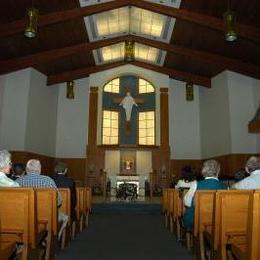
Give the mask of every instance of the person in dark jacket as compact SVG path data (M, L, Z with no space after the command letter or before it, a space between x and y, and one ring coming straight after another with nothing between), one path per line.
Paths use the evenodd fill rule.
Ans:
M69 188L71 192L71 219L74 220L76 219L76 209L75 211L77 201L76 196L76 188L74 180L66 176L67 171L67 167L65 163L61 162L57 162L57 163L54 170L55 172L56 173L52 177L55 183L58 188Z

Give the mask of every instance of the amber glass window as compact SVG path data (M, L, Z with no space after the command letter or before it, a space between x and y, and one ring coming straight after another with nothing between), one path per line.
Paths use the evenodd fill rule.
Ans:
M154 92L154 88L152 84L149 82L141 78L139 78L139 93L141 94L148 93L152 93Z
M153 111L148 111L146 112L139 112L139 119L138 117L139 123L139 144L142 145L154 145L155 143L155 112Z
M103 116L102 135L102 143L105 145L113 145L118 144L118 135L119 115L117 111L104 110L103 112Z
M119 83L119 78L115 78L117 79L114 79L107 83L104 87L104 91L107 92L115 93L119 93L119 87L120 81Z

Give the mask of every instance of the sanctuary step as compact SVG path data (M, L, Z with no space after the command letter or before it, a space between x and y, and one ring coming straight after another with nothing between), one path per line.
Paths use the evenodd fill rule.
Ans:
M160 215L161 213L161 204L149 203L140 203L136 202L132 203L114 202L110 202L112 203L99 203L93 204L92 210L93 214L115 215Z

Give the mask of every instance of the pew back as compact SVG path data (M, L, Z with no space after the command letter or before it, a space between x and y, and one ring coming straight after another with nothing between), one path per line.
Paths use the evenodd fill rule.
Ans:
M26 245L30 244L34 249L36 246L37 222L36 209L36 204L34 190L30 188L0 188L1 205L0 210L0 221L1 219L0 228L1 238L4 239L5 235L15 235L18 241L22 242Z
M260 190L256 190L258 191L255 191L250 201L249 209L248 224L248 252L248 259L252 260L256 259L260 259L260 248L259 244L260 238Z
M247 229L248 215L249 199L253 192L249 190L231 190L227 191L216 191L214 210L215 210L214 219L214 250L221 249L222 258L225 259L226 250L225 250L227 242L238 236L242 236L246 234Z
M58 209L66 215L69 216L71 216L71 192L69 188L60 188L58 189L61 195L62 199L62 206ZM69 222L71 222L71 218L69 218Z
M201 191L196 192L194 201L195 207L194 228L194 236L196 237L200 233L201 233L206 230L206 227L212 227L213 215L213 211L214 199L216 191L214 190L205 190Z
M57 191L54 189L41 188L37 188L36 190L35 188L37 203L37 214L39 223L46 223L48 232L52 232L56 237L58 233L58 219L57 198Z
M79 220L81 216L84 212L84 204L85 188L83 187L76 187L77 201L76 209L77 219Z

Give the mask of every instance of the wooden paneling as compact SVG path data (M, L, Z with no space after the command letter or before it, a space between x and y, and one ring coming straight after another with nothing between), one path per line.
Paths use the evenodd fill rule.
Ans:
M21 163L25 164L31 159L36 159L40 160L42 168L42 173L50 176L53 175L56 161L60 160L67 164L68 170L68 176L74 179L75 180L79 180L83 184L84 184L85 172L85 158L56 158L38 154L24 151L11 151L13 164L16 163Z
M220 177L233 177L235 172L245 167L245 164L249 157L253 155L260 156L256 154L230 154L228 155L218 156L207 159L214 159L218 161L220 163L221 167L220 173ZM171 175L180 176L181 170L183 167L188 165L192 167L194 169L198 176L200 176L201 168L203 164L203 163L206 159L202 160L198 159L199 160L191 160L187 159L179 160L171 159Z
M86 159L84 158L58 158L60 159L55 159L63 162L67 164L68 169L68 173L67 171L68 177L69 177L75 180L79 180L82 184L83 185L85 180L86 164Z
M29 152L23 151L11 151L12 157L12 162L15 163L21 163L25 164L31 159L36 159L40 160L42 168L42 173L48 175L52 175L54 171L54 168L55 158L47 156Z

